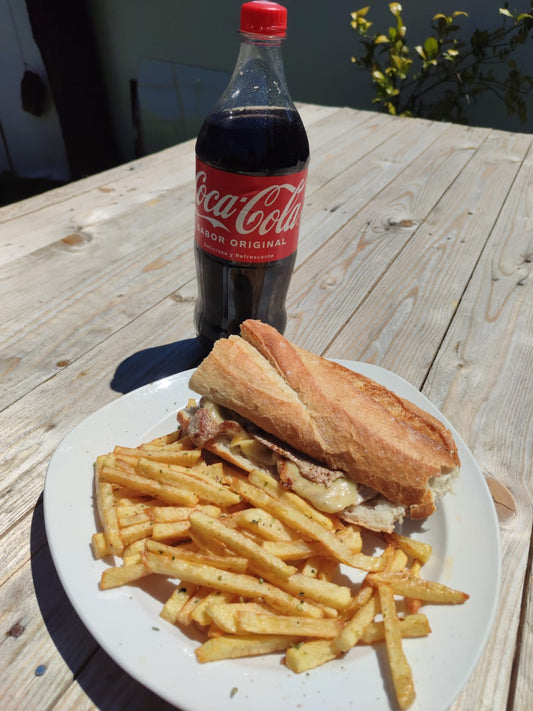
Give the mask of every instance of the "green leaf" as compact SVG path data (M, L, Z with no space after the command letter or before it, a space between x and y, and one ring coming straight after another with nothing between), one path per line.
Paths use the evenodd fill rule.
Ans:
M506 8L500 8L499 11L499 13L508 17L512 18L513 16L511 12Z
M435 58L438 53L439 49L439 44L436 38L430 35L425 41L423 46L425 51L426 55L431 59Z

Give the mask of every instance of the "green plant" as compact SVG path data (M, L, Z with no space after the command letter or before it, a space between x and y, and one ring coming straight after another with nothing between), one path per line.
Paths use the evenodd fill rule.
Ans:
M498 10L503 20L499 27L491 31L476 29L467 43L459 37L460 26L457 22L468 13L458 10L449 15L440 12L433 17L430 34L421 44L411 47L406 40L407 29L402 18L402 5L397 2L389 3L389 9L396 21L385 34L372 32L373 23L368 20L369 6L351 13L351 25L361 40L361 52L351 59L358 68L370 72L375 89L374 103L382 110L394 115L415 116L466 123L466 106L488 91L505 103L508 115L516 114L523 123L527 118L526 95L533 86L533 77L521 73L513 56L517 48L527 42L533 32L533 0L530 0L530 12L509 11L508 4Z

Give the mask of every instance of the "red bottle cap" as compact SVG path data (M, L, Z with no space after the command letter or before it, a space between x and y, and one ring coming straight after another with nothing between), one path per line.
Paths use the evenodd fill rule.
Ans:
M241 8L241 19L240 28L241 32L258 35L283 37L286 35L287 21L287 9L277 3L266 0L253 0L243 4Z

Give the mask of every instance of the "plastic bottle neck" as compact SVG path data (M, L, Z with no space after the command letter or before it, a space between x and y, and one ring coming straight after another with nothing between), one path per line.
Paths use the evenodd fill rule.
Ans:
M266 37L241 33L241 43L236 65L229 83L217 104L218 108L236 108L244 106L257 106L294 108L286 82L282 54L282 37Z

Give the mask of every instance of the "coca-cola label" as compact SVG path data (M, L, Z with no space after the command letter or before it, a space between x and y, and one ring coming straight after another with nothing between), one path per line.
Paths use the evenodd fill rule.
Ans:
M283 176L261 177L236 174L213 168L198 160L196 164L196 205L195 238L197 245L210 254L230 261L252 263L277 261L294 253L297 247L300 221L303 205L307 170Z

